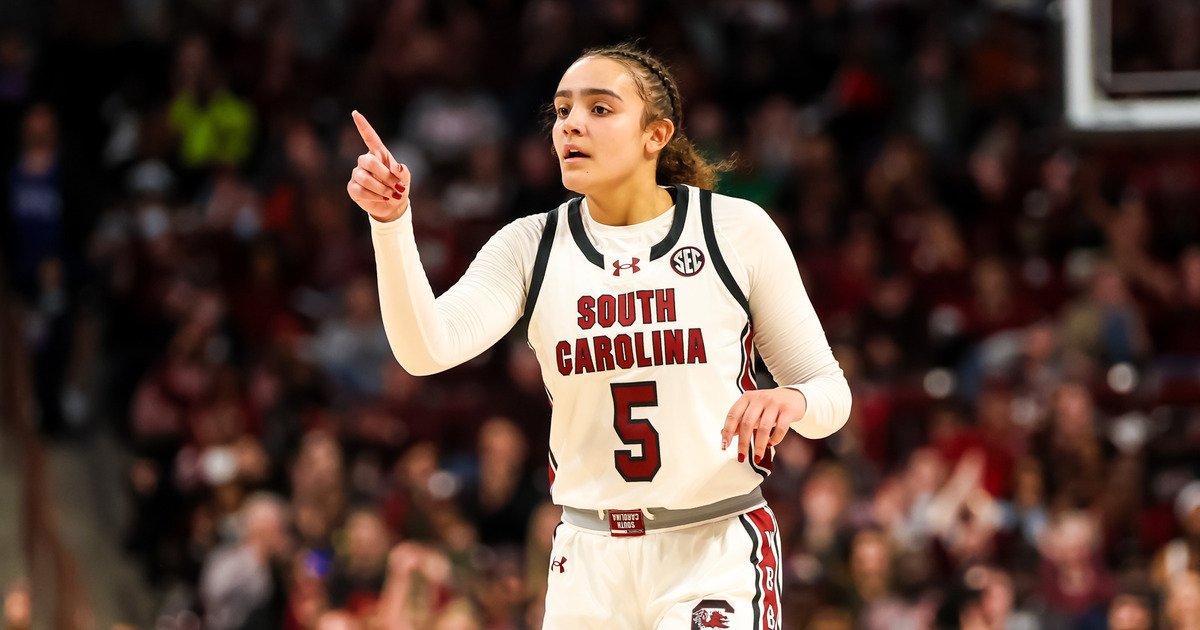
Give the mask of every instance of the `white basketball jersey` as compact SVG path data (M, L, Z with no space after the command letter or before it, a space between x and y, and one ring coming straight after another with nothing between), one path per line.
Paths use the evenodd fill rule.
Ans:
M585 509L692 508L751 492L769 473L770 455L759 465L737 462L735 445L721 451L721 432L728 410L745 390L754 388L752 332L747 301L717 248L711 208L726 198L681 184L675 188L676 203L671 228L662 241L644 251L599 252L585 231L578 197L549 213L532 276L526 310L529 317L529 341L540 362L552 408L550 440L551 491L555 503Z

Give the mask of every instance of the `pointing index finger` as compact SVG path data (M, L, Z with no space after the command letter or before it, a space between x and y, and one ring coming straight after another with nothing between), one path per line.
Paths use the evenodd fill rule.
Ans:
M749 398L744 393L734 404L727 415L725 423L722 430L722 450L725 450L731 442L744 413L750 402Z
M365 117L356 110L353 110L352 116L357 128L369 151L381 156L387 153L386 149L381 139Z

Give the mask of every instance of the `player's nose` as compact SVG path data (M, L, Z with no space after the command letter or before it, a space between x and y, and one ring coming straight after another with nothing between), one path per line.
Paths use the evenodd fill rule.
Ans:
M578 113L578 107L570 112L562 121L560 128L566 136L581 135L582 131L582 125Z

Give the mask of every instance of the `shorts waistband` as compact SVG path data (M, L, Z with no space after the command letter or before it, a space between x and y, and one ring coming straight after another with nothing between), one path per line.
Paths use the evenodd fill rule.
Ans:
M646 516L643 522L646 531L670 529L697 524L747 512L766 504L761 488L757 487L747 494L728 498L708 505L684 509L647 508L640 511ZM629 512L638 510L617 510L583 509L564 505L562 520L571 525L587 530L611 534L610 512Z

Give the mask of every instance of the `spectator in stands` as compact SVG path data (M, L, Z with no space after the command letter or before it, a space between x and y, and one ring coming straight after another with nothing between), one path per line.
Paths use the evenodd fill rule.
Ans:
M1200 573L1200 480L1190 482L1179 491L1175 503L1175 513L1178 520L1182 535L1161 548L1154 557L1153 566L1153 578L1158 585L1164 586L1170 583L1175 576L1191 571Z
M367 396L379 396L382 392L379 365L390 356L379 310L374 280L360 275L348 283L341 297L341 312L324 320L309 349L312 359L330 376L341 395L351 400Z
M345 549L334 559L332 571L327 578L330 605L361 616L373 611L383 590L386 574L388 553L391 547L388 530L380 514L374 508L359 508L351 511L346 520L344 530Z
M61 437L69 430L63 399L75 330L76 295L73 286L79 283L78 245L75 241L85 209L77 197L75 176L62 150L57 111L48 103L35 103L28 108L20 122L19 142L13 165L4 170L0 186L0 225L6 234L0 239L7 280L30 310L25 338L32 361L32 376L38 415L38 426L44 435Z
M195 35L182 40L177 51L174 81L174 95L169 106L169 117L172 129L178 135L180 163L187 169L200 169L216 165L239 166L248 158L253 147L255 118L252 107L229 90L223 78L224 69L213 60L210 45L203 36Z
M32 596L28 582L24 580L18 580L6 586L3 599L3 613L4 629L9 630L29 630L32 626Z
M851 544L849 559L849 589L846 593L846 605L851 612L860 615L868 615L872 606L883 604L893 595L892 584L892 548L887 538L878 530L864 530L856 534Z
M519 547L525 543L525 533L531 516L538 502L538 497L532 490L533 486L527 478L526 459L527 443L516 424L508 418L494 416L480 425L478 441L478 477L467 484L459 498L459 506L464 516L473 522L483 543L490 546Z
M1166 588L1166 593L1163 605L1163 619L1165 626L1171 630L1195 630L1200 629L1200 574L1193 571L1188 571L1172 577Z
M1154 614L1151 599L1146 593L1135 590L1127 590L1118 593L1112 600L1109 609L1107 622L1109 630L1151 630L1154 626Z
M1094 270L1087 295L1068 309L1064 316L1064 345L1089 357L1101 365L1140 360L1149 350L1147 333L1140 309L1129 293L1127 281L1113 264L1102 261Z
M438 550L417 543L403 542L392 548L388 555L387 576L378 611L381 626L394 630L417 630L434 626L443 614L454 617L462 604L448 603L452 587L451 566L446 556Z
M1115 582L1104 564L1100 549L1099 529L1095 519L1085 512L1073 511L1061 514L1050 525L1042 542L1041 550L1043 557L1039 588L1051 616L1076 626L1093 627L1102 622L1107 603L1115 593Z
M200 580L200 597L205 613L205 627L221 630L261 627L263 623L278 618L280 611L273 608L274 601L282 596L282 586L277 576L275 564L289 557L291 545L287 529L289 521L286 504L278 497L270 495L255 495L248 499L238 514L239 539L213 550L205 561Z

